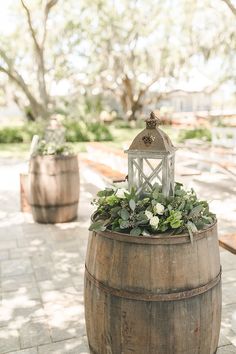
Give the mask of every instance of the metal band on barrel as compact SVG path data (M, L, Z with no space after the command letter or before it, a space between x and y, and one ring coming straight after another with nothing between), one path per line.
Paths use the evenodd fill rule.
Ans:
M85 275L89 281L95 285L98 288L102 290L106 293L119 297L135 300L144 301L176 301L190 298L204 293L215 287L219 283L221 279L221 270L217 277L212 280L206 284L200 287L184 291L178 292L169 293L155 294L151 294L139 293L111 287L108 286L94 278L89 272L85 266Z
M41 205L29 203L31 204L29 205L35 208L45 209L54 208L67 207L72 206L79 203L77 202L79 201L77 201L73 202L64 204L46 205Z

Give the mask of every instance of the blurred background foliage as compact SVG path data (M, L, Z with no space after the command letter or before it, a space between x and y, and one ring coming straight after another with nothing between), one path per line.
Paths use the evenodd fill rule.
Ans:
M236 5L234 0L121 0L116 2L111 0L37 0L33 1L25 0L9 1L1 6L3 11L1 17L5 16L5 21L1 21L0 56L0 107L16 105L22 114L22 124L18 127L5 127L0 130L0 143L28 142L35 132L42 133L45 125L51 115L57 113L67 129L67 140L73 142L79 141L112 140L111 125L121 128L129 128L133 123L137 126L139 122L150 109L159 109L175 91L182 90L202 93L208 96L223 89L226 97L235 106L236 63L235 59L236 43L235 21L236 17ZM216 98L215 107L220 108Z

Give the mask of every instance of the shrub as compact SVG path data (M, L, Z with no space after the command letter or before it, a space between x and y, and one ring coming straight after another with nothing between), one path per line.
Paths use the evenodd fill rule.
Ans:
M68 120L64 122L64 125L66 129L66 141L69 142L75 142L98 141L109 141L113 140L112 134L110 133L109 128L102 123L98 122L88 122L72 120Z
M24 141L22 128L16 127L6 127L1 129L0 130L0 143L19 143Z
M210 142L212 138L210 130L206 128L197 128L195 129L187 130L183 130L179 133L178 140L179 142L183 142L188 139L199 139L204 141L208 141Z
M45 128L45 122L29 122L26 124L24 124L23 129L22 127L23 133L24 142L30 142L32 139L34 135L38 135L41 137L43 137Z
M30 142L35 134L42 136L43 134L43 125L39 123L33 122L29 122L29 123L22 125L24 126L14 127L5 127L1 129L0 130L0 143L13 143Z
M109 141L113 140L113 136L109 130L109 128L102 123L98 122L93 122L77 121L72 119L70 120L66 120L63 124L66 129L66 142L75 142L98 141ZM8 127L0 129L0 143L13 143L30 142L33 136L37 134L41 137L43 137L45 128L45 122L30 122L20 127Z

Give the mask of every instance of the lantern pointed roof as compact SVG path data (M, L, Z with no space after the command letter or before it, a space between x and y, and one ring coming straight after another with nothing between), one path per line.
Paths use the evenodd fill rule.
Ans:
M177 149L173 145L168 135L164 132L158 127L161 123L161 121L152 111L149 118L145 120L146 124L146 128L137 135L134 139L129 148L127 152L137 151L158 152L166 154L174 152Z

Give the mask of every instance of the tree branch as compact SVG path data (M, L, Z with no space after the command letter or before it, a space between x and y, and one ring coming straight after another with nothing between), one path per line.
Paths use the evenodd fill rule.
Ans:
M236 16L236 8L231 1L232 0L222 0L228 7L230 9L234 16Z
M41 47L44 47L45 42L47 34L47 22L49 14L52 8L57 4L59 0L52 0L48 1L45 7L44 12L43 30L43 35L42 40Z
M31 15L30 11L26 4L24 0L21 0L21 3L26 13L28 25L30 30L31 36L32 38L37 52L40 52L41 50L40 45L37 39L36 33L33 27Z
M53 7L57 4L58 0L48 0L44 9L44 10L43 33L41 42L41 44L37 38L37 35L35 30L33 26L32 19L30 11L25 2L25 0L21 0L21 3L26 13L27 19L28 24L30 32L35 48L36 57L38 64L37 71L39 91L40 91L40 96L45 107L47 107L50 99L47 90L45 79L45 68L44 51L44 47L46 39L47 31L47 22L50 11Z
M30 103L35 116L36 117L42 114L42 111L45 116L45 111L43 107L37 100L33 95L24 80L22 76L14 69L12 65L12 61L0 47L0 55L6 63L7 67L0 65L0 72L4 73L5 74L9 77L9 79L16 83L22 90L28 99Z

